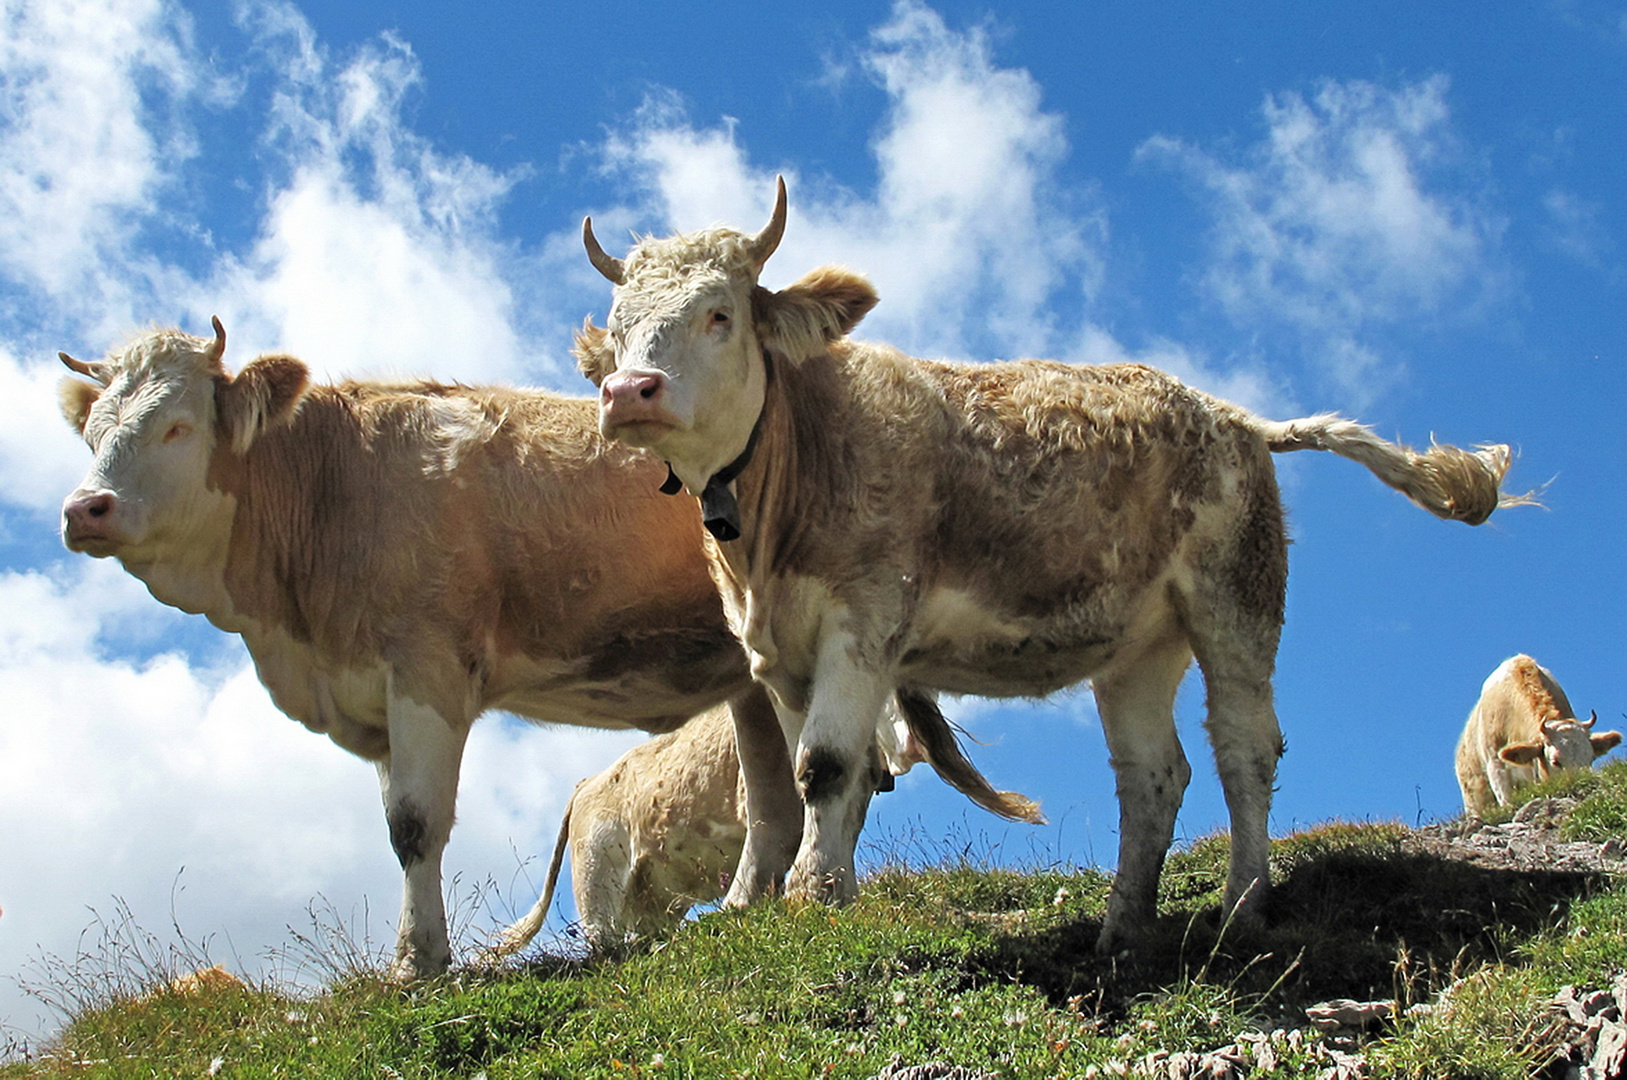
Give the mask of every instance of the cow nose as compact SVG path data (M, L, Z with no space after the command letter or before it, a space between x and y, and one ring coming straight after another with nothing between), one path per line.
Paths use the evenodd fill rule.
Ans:
M115 506L115 497L111 492L101 491L70 498L64 507L64 520L72 530L95 524L110 515Z
M658 419L664 412L663 400L668 380L664 374L657 372L618 372L607 377L601 385L600 398L601 409L606 419L616 424Z

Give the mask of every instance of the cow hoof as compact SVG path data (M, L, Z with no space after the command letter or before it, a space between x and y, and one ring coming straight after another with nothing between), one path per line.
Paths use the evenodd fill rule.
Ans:
M850 903L857 898L857 885L851 871L841 868L823 873L798 873L795 869L788 878L785 891L787 899L817 903L829 906L838 906Z
M1095 952L1098 957L1122 959L1130 956L1132 942L1128 936L1111 927L1104 926L1095 946Z
M742 909L757 903L774 898L782 893L782 883L778 877L772 875L750 874L735 876L721 902L720 906L726 909Z
M450 957L439 960L427 957L402 956L396 959L390 968L386 977L391 982L404 985L436 977L444 973L450 966Z

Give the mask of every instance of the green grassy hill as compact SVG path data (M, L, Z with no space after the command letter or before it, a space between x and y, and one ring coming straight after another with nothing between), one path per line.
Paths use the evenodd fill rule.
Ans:
M1020 872L959 863L872 875L855 905L839 910L771 904L747 913L710 913L667 940L587 963L548 955L494 970L463 969L435 982L403 989L386 984L346 947L327 957L335 978L316 995L237 985L186 993L165 987L173 970L105 970L99 985L55 989L76 1010L57 1041L33 1060L0 1067L0 1077L238 1077L733 1078L1236 1076L1560 1077L1589 1054L1627 1004L1601 995L1627 967L1627 896L1611 841L1627 836L1627 765L1619 764L1530 794L1567 797L1562 823L1550 809L1514 857L1485 859L1474 853L1508 827L1452 839L1464 829L1411 830L1395 824L1330 824L1276 841L1269 928L1245 935L1217 925L1226 840L1212 836L1170 856L1158 920L1133 956L1103 959L1092 952L1109 881L1097 873ZM1390 1015L1364 1030L1314 1028L1305 1008L1333 999L1388 1002ZM1550 1002L1568 986L1575 1018Z

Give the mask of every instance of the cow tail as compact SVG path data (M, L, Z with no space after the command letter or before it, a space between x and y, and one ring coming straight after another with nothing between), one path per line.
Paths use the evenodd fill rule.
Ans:
M567 803L546 878L544 889L538 901L526 915L502 932L497 941L488 951L491 957L502 957L510 955L526 947L542 929L553 900L568 840L574 802L581 785L579 783Z
M916 689L898 688L896 695L899 707L913 736L923 749L927 760L939 776L978 805L1005 818L1037 824L1046 823L1037 803L1019 793L995 790L962 752L953 731L930 695Z
M1379 437L1367 427L1334 414L1319 415L1280 422L1251 417L1251 424L1274 454L1307 449L1329 451L1364 465L1379 479L1437 517L1479 525L1501 507L1538 504L1536 491L1516 496L1500 489L1513 455L1507 444L1487 444L1472 451L1434 442L1422 453Z

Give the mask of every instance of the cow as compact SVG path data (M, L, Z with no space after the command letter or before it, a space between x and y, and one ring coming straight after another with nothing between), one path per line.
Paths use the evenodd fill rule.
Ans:
M441 972L451 960L440 880L465 740L477 715L498 708L538 721L662 733L727 700L733 716L750 821L727 901L738 907L777 893L797 847L803 813L774 709L752 680L709 573L697 507L655 492L664 470L658 459L600 436L594 401L540 391L418 382L313 384L303 362L285 355L260 356L233 376L224 368L225 330L216 318L213 340L166 329L143 334L98 363L60 357L74 374L61 383L61 409L95 454L91 471L63 505L62 536L70 550L116 559L159 600L241 636L277 708L377 767L391 846L403 870L403 897L392 973L403 980ZM954 736L928 700L904 712L913 735L935 751L940 774L983 806L1009 817L1037 818L1037 808L1018 794L993 791L954 745Z
M377 766L390 840L405 880L392 973L403 979L435 974L451 962L440 879L465 739L477 714L498 708L544 722L664 732L722 701L732 702L753 784L752 834L735 877L747 899L774 892L795 849L801 815L778 725L724 619L703 553L696 509L651 493L663 467L643 452L609 443L598 434L594 402L536 391L416 382L313 385L303 362L283 355L260 356L233 376L223 366L225 331L216 319L213 340L166 329L143 334L97 363L61 357L73 373L60 388L63 413L96 455L91 471L62 506L62 538L73 551L117 559L160 600L241 636L273 701L281 711Z
M738 769L731 718L724 709L705 712L677 730L635 746L605 770L580 782L568 801L540 898L527 914L503 932L491 951L495 959L526 947L543 926L552 903L567 845L571 856L572 888L581 934L593 950L616 946L630 939L665 933L680 923L693 905L720 900L745 840L745 788ZM881 768L874 776L877 791L891 790L895 778L929 756L903 719L888 711L876 729Z
M1285 602L1287 542L1272 453L1315 448L1352 458L1436 516L1480 524L1498 507L1527 500L1500 491L1511 456L1506 446L1414 452L1333 414L1273 423L1142 365L1083 366L1035 360L980 365L930 361L847 336L879 299L867 279L841 267L820 267L778 292L757 283L786 226L783 179L768 226L753 236L726 228L640 240L624 259L606 254L586 219L582 237L591 263L615 286L605 327L586 319L573 347L583 373L599 387L601 432L667 460L665 489L699 496L723 602L784 727L805 812L802 842L785 887L787 896L843 903L857 893L852 861L865 795L856 770L877 708L894 687L994 696L1042 696L1089 678L1099 708L1121 804L1119 860L1097 948L1117 954L1154 915L1157 883L1191 769L1176 736L1172 698L1194 656L1207 684L1207 727L1228 807L1232 839L1224 911L1257 922L1269 888L1267 817L1281 741L1271 686Z
M1550 672L1524 653L1506 660L1484 681L1479 698L1468 717L1456 749L1456 771L1467 814L1482 818L1496 806L1507 805L1515 788L1547 778L1555 771L1590 768L1594 760L1621 744L1621 732L1593 733L1596 710L1586 722L1578 720L1565 694Z

